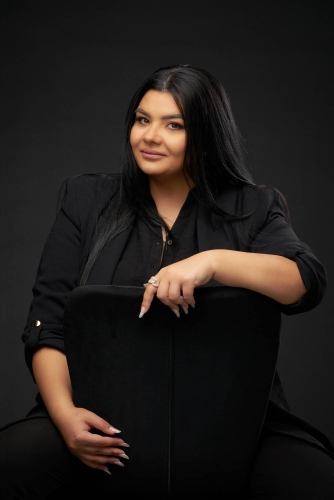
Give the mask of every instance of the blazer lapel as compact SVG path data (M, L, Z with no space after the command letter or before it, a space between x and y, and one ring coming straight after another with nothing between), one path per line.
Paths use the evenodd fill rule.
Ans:
M104 247L93 268L87 283L89 285L110 285L118 262L131 232L130 226L125 229L114 238L110 240L108 244Z

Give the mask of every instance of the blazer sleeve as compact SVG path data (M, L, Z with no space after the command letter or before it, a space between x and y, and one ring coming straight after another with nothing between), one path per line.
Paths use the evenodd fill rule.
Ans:
M78 286L81 270L87 259L91 242L100 212L108 201L114 189L115 184L97 174L86 174L82 176L76 176L67 180L66 187L62 202L44 246L38 268L35 282L32 289L33 297L22 338L25 345L25 359L32 375L32 358L35 351L43 346L54 347L64 352L63 327L63 318L65 303L70 292Z
M26 362L32 374L32 356L37 349L44 346L53 347L64 352L64 347L62 321L65 302L70 291L76 287L79 274L81 232L80 223L76 206L74 182L70 179L67 183L64 197L44 247L38 268L35 282L32 289L33 297L22 339L25 344L25 354Z
M260 253L280 255L295 261L299 270L307 291L297 303L289 305L281 305L281 311L288 315L309 311L318 305L324 296L327 284L327 276L325 268L315 255L312 249L298 238L286 216L287 208L283 198L275 189L269 188L261 188L257 191L258 197L258 213L256 219L257 222L256 227L249 228L249 233L252 239L250 247L251 251Z

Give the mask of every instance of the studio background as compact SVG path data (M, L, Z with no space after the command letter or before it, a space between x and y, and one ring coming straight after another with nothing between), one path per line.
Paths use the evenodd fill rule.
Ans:
M82 173L116 171L124 116L130 98L145 77L159 67L179 63L189 63L201 66L215 74L222 82L229 96L237 124L246 142L249 163L256 182L277 186L287 198L294 228L299 238L310 245L327 270L329 283L324 300L315 310L295 316L283 316L282 337L278 368L292 411L320 429L334 442L334 400L332 396L334 335L333 326L334 269L331 240L333 209L333 76L332 72L333 46L331 30L333 19L328 2L302 1L245 1L203 2L197 6L192 2L84 2L3 2L1 9L1 101L1 241L0 426L23 416L34 404L36 389L25 364L21 337L32 297L32 288L42 250L56 213L58 191L65 178Z

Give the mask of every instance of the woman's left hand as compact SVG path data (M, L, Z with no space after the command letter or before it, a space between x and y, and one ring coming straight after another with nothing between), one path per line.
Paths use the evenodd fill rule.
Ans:
M179 309L180 305L186 314L189 306L195 307L194 292L195 287L205 284L213 277L214 271L213 263L210 251L205 251L194 255L188 258L162 268L155 276L159 283L158 288L148 283L144 294L139 317L142 317L149 309L155 295L162 302L170 308L179 317L180 313Z

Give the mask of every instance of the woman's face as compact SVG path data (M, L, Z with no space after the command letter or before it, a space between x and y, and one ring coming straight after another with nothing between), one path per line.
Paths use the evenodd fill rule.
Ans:
M138 166L143 172L152 177L161 180L173 177L183 176L183 167L186 145L186 133L183 119L171 93L153 90L149 90L143 97L139 104L135 114L135 121L130 134L130 143Z

